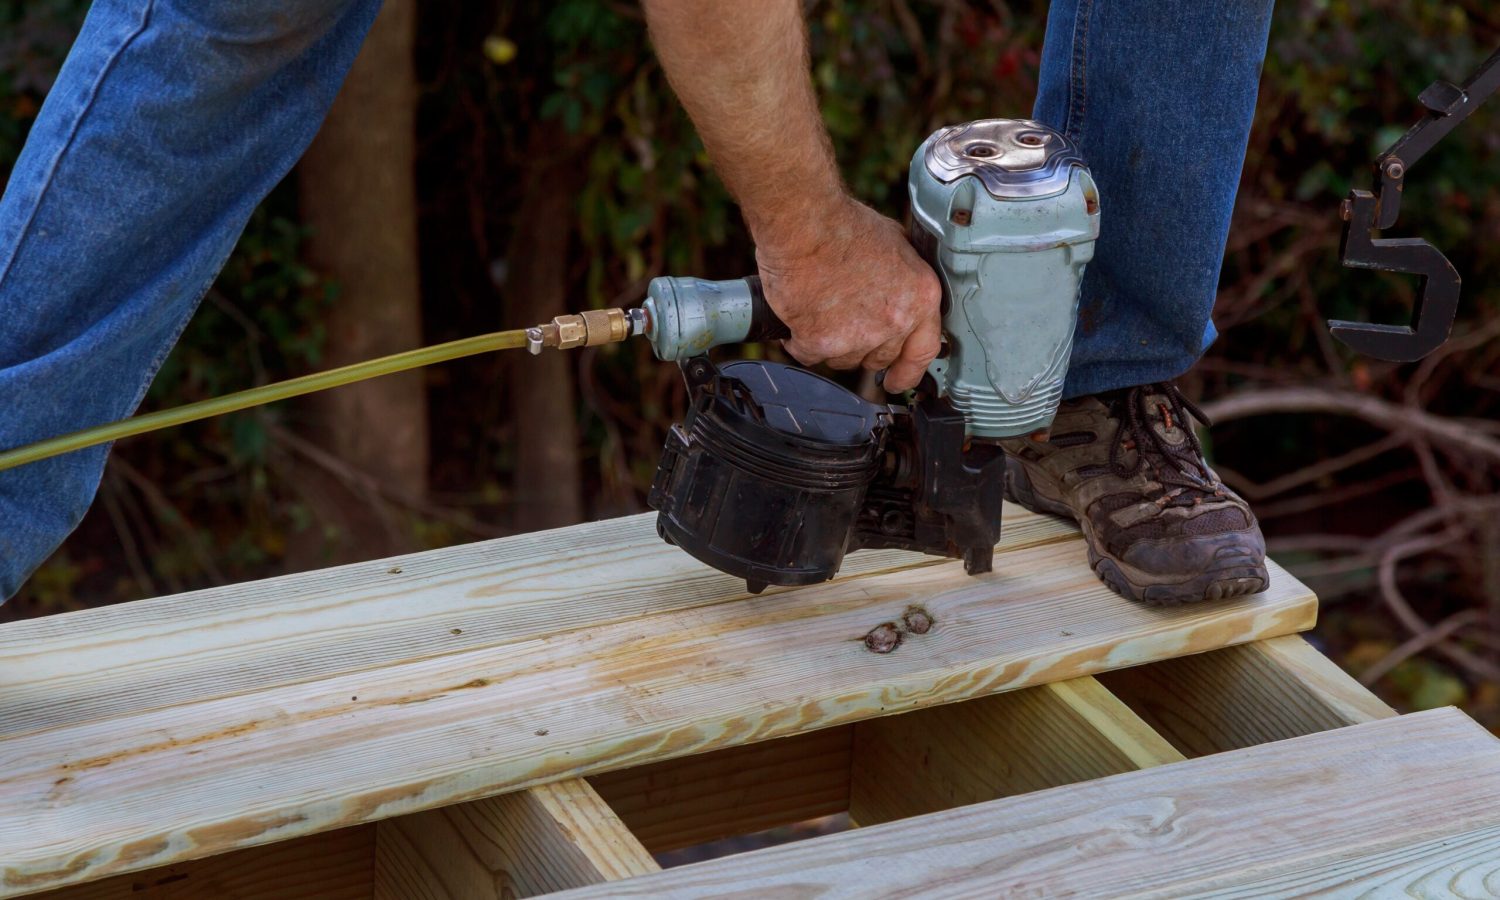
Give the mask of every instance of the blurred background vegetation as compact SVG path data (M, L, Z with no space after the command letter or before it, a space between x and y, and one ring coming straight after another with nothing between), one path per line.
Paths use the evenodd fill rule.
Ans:
M1337 204L1351 186L1368 183L1369 162L1421 113L1413 98L1435 77L1459 81L1500 44L1500 9L1488 0L1284 0L1279 4L1216 313L1222 338L1184 386L1219 415L1210 449L1219 471L1256 504L1275 555L1324 598L1319 645L1403 710L1455 703L1500 729L1500 127L1496 99L1414 169L1398 233L1424 235L1446 250L1466 279L1454 340L1422 364L1396 366L1353 357L1326 336L1325 317L1405 321L1414 282L1339 267ZM230 263L149 394L147 408L173 405L367 356L540 320L569 309L626 304L660 273L731 277L747 273L754 257L744 227L652 57L638 8L609 0L542 3L389 0L364 55L309 158L258 210ZM116 449L93 512L0 617L34 616L640 511L665 431L683 405L678 374L635 344L569 355L476 358L320 399L241 414L127 442ZM911 150L934 126L978 117L1029 113L1047 4L1020 0L815 0L809 3L816 83L847 181L856 195L894 216L905 215L904 172ZM84 14L83 0L0 0L0 184L4 180Z

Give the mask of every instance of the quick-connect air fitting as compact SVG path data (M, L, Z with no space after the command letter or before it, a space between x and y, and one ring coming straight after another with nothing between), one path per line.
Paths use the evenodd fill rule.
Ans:
M544 348L567 349L621 342L634 335L645 333L647 324L646 313L638 309L628 311L617 309L592 310L555 317L551 322L526 329L527 350L534 355L541 353Z

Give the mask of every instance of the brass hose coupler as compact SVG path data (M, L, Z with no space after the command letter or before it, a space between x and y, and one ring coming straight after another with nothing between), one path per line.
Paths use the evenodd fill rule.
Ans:
M645 330L646 322L639 310L614 309L592 310L555 317L551 322L526 329L527 348L534 356L546 348L561 350L620 342Z

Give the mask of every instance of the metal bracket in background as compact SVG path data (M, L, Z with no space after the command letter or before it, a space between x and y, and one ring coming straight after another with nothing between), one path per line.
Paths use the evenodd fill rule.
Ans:
M1393 227L1399 214L1405 176L1418 160L1500 88L1500 50L1495 51L1461 87L1439 79L1425 89L1417 98L1429 112L1374 162L1378 183L1375 193L1353 189L1340 208L1345 224L1340 254L1343 266L1418 274L1423 277L1409 326L1329 320L1331 334L1359 353L1400 363L1420 359L1447 341L1456 315L1461 276L1440 250L1421 238L1374 238L1375 231Z

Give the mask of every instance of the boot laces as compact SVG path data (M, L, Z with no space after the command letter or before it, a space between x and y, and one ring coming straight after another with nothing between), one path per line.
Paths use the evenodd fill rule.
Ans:
M1184 502L1201 502L1201 495L1223 496L1223 487L1204 460L1202 447L1190 420L1195 420L1206 427L1212 425L1208 417L1173 384L1164 382L1133 387L1115 394L1111 401L1119 424L1110 446L1108 459L1111 472L1121 478L1132 477L1149 463L1157 479L1168 489L1166 500L1177 499L1184 494L1199 495L1182 498ZM1171 444L1152 425L1159 420L1167 430L1176 427L1186 436L1182 444ZM1133 462L1127 464L1123 454L1132 449L1137 451ZM1153 396L1166 398L1152 409L1147 407Z

